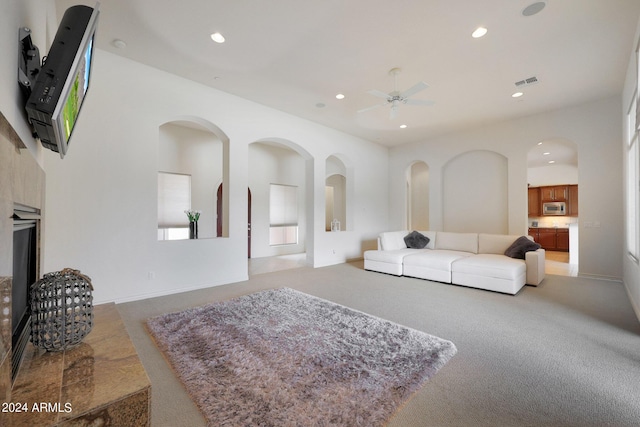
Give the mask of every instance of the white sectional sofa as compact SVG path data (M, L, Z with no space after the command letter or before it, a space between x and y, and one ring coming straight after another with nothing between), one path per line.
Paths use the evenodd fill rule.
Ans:
M506 293L514 295L526 284L536 286L540 284L545 276L545 250L540 249L523 253L524 259L513 258L505 255L505 251L521 236L477 233L464 233L424 231L419 232L429 238L429 243L422 249L407 248L404 238L409 234L408 230L381 233L378 238L378 250L369 250L364 253L364 269L399 276L407 276Z

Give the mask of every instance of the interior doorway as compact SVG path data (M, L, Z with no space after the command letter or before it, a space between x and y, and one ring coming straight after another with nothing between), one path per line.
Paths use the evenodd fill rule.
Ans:
M562 138L554 138L540 141L527 153L527 175L529 208L528 213L529 234L539 237L538 243L542 244L546 252L546 273L568 276L577 276L579 255L579 197L580 191L578 177L578 146L572 141ZM565 215L546 215L542 206L546 203L560 203L565 205Z
M217 189L216 201L217 209L217 222L216 220L217 237L222 237L223 233L223 188L221 183ZM247 258L251 259L251 202L252 198L250 189L248 187L248 202L247 225L247 242L248 246L247 251Z

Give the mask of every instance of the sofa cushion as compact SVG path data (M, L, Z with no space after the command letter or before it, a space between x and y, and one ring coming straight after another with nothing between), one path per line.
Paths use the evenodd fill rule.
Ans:
M452 263L457 260L462 258L471 257L470 253L462 251L436 250L425 250L427 251L416 252L405 256L403 262L405 266L411 266L428 267L432 269L450 271Z
M521 280L524 285L524 275L526 275L526 265L524 261L507 257L503 255L491 254L480 254L464 258L453 261L451 268L453 273L463 273L463 274L511 280Z
M478 236L478 253L498 254L503 255L508 248L521 236L519 235L510 235L490 234L480 233Z
M417 249L403 248L405 249L389 250L371 250L365 251L364 255L364 259L368 260L398 264L402 264L405 256L412 255L426 251Z
M435 249L435 247L437 232L435 231L421 231L419 230L418 232L423 235L429 239L429 241L425 249Z
M509 257L520 259L525 259L525 253L530 251L534 251L540 249L541 245L535 242L530 240L527 236L521 236L503 253Z
M437 233L437 238L435 246L435 249L440 249L456 251L469 252L474 254L478 253L478 235L474 233L438 232Z
M379 234L380 248L378 249L385 250L394 250L403 249L407 248L407 247L404 241L404 236L406 236L409 230L404 230L402 231L383 232Z
M407 248L419 249L422 249L426 247L430 240L429 238L419 232L414 230L403 238Z
M403 263L403 275L413 277L441 282L450 283L452 278L451 267L454 262L459 259L472 256L470 252L466 252L443 250L426 250L422 252L405 256Z

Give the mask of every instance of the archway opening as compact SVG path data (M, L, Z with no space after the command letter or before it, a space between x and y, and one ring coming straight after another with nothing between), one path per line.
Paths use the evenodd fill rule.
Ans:
M579 243L578 220L579 216L578 147L575 142L562 138L554 138L540 141L527 152L528 212L529 234L546 249L546 268L548 273L561 275L576 276L578 272Z
M159 127L158 154L158 240L179 240L193 238L189 231L190 217L186 211L194 212L198 218L197 238L212 238L217 236L216 183L225 183L228 179L228 140L222 131L213 124L197 118L182 118L164 124ZM228 237L228 221L223 221L223 235ZM228 212L228 202L224 200L222 208L224 212Z
M312 246L313 234L312 229L313 201L309 181L309 173L311 156L296 144L288 141L275 138L258 140L248 146L248 167L251 172L248 177L248 184L252 191L251 212L251 261L249 267L250 274L255 274L267 269L285 269L307 264L307 248Z

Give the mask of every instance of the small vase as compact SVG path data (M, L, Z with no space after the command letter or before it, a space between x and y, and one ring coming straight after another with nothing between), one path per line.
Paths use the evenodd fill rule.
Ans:
M197 221L195 221L189 223L189 238L192 239L198 239L198 225Z

